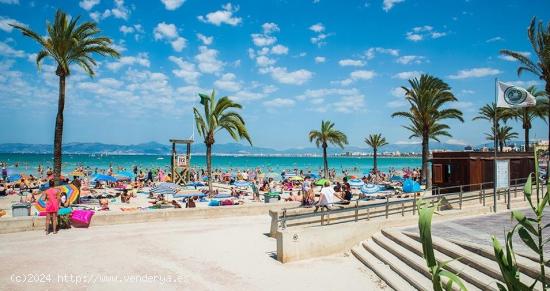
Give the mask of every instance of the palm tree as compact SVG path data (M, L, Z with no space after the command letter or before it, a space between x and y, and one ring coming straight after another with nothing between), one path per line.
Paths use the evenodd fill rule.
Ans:
M497 133L496 138L498 141L498 146L501 153L503 151L503 147L507 145L507 141L509 141L518 137L518 134L515 132L513 132L513 128L505 125L505 126L500 127L497 129ZM486 133L487 139L488 140L494 141L495 139L495 131L493 126L491 133Z
M206 157L209 191L209 195L213 194L212 183L212 147L215 142L215 133L221 130L225 131L235 140L245 139L252 145L251 139L245 126L245 122L241 115L232 109L242 109L241 105L232 101L229 97L225 96L216 100L214 89L210 95L204 94L199 94L201 101L203 114L200 113L199 108L195 107L193 109L195 121L199 135L203 137L206 148Z
M373 171L376 172L377 170L377 154L378 148L379 148L389 144L383 136L382 138L382 134L378 133L379 134L372 134L367 138L364 139L365 143L372 147L373 151Z
M55 125L54 144L54 175L56 184L58 184L61 171L62 158L63 115L65 103L65 95L66 77L70 76L70 68L72 64L78 64L89 76L94 77L94 68L97 64L92 55L97 54L103 56L109 56L117 58L121 55L111 46L112 42L110 38L98 35L100 32L95 22L85 22L78 25L79 17L71 18L61 10L57 10L54 23L47 23L47 35L43 36L19 24L9 24L13 27L21 31L23 35L32 39L39 44L41 48L36 57L36 63L39 69L43 59L50 57L54 60L57 66L56 70L56 74L59 78L59 89L58 108Z
M512 117L511 110L506 108L496 107L496 105L493 101L491 104L486 104L479 109L477 116L471 120L486 120L490 122L492 128L496 126L497 130L499 129L501 121L505 122ZM498 135L497 140L494 146L498 145ZM494 121L496 116L496 122Z
M529 151L529 132L532 126L532 121L536 118L542 118L546 123L546 115L547 107L548 103L546 99L540 98L537 102L536 106L530 107L525 107L513 109L510 110L510 114L513 119L521 121L524 132L524 138L525 152ZM527 88L527 91L532 95L536 97L541 97L546 95L544 91L539 91L534 85Z
M334 128L334 123L327 121L322 121L320 131L316 130L311 130L309 133L309 138L310 142L315 141L316 147L322 147L323 151L324 179L328 177L328 171L327 148L329 143L336 145L344 149L344 145L348 144L347 136L342 132Z
M541 80L545 81L545 89L547 97L550 98L550 22L545 29L543 21L536 22L536 17L533 17L527 30L528 38L535 54L537 60L531 60L529 57L522 53L509 50L501 50L500 53L504 55L514 57L520 64L517 70L518 77L525 71L530 72L536 76ZM547 115L550 120L550 106L547 106ZM550 138L550 123L548 129L549 140ZM549 151L550 149L550 142L549 144Z
M420 79L416 78L408 80L411 88L401 87L405 92L405 97L411 106L409 111L392 113L392 117L403 117L408 119L411 125L403 126L412 133L410 137L422 138L422 179L426 180L428 188L431 186L428 164L429 152L429 140L432 139L438 141L440 136L446 136L451 137L451 134L447 131L450 127L442 122L447 119L457 119L463 122L462 113L460 110L452 108L442 108L449 103L458 101L451 91L450 86L439 78L426 74L421 74Z

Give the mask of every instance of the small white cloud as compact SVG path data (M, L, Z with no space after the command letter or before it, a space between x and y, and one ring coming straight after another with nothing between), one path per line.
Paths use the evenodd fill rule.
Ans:
M460 70L457 74L451 75L448 77L451 79L456 79L477 78L497 75L503 72L500 71L500 70L492 68L486 67L482 67L484 68L475 68L464 70Z
M375 77L376 75L376 73L374 71L370 70L358 70L350 73L350 75L351 79L356 80L369 80Z
M235 17L233 14L239 10L238 6L234 7L230 2L222 6L223 10L219 10L214 12L209 13L205 16L198 16L199 20L206 23L210 23L214 25L219 26L222 24L227 24L233 26L240 24L243 20L239 17Z
M83 9L87 11L91 10L94 6L100 3L100 0L83 0L79 2L79 6Z
M161 1L164 5L167 10L175 10L184 4L185 0L161 0Z
M411 41L415 42L420 41L426 38L438 39L446 35L448 33L444 32L441 32L435 31L433 27L428 25L424 26L415 27L412 29L413 30L406 33L406 38Z
M324 63L326 60L326 58L321 56L318 56L314 58L316 64L317 63Z
M475 91L474 90L464 89L460 91L462 92L460 93L465 94L475 94Z
M391 90L391 92L392 96L397 97L404 97L405 95L405 90L403 88L399 87L396 87Z
M177 52L181 52L185 48L187 44L187 40L179 35L177 28L174 24L168 24L164 22L160 22L162 23L158 23L154 30L154 36L155 40L164 40L170 43L173 49Z
M394 75L393 78L401 79L406 80L414 78L418 78L424 72L418 71L404 71L406 72L401 72Z
M399 56L399 50L397 49L386 48L380 47L372 47L374 48L370 48L364 52L366 58L369 60L373 59L377 53L385 54L393 56Z
M320 47L326 44L326 43L325 39L331 35L327 33L324 33L325 29L325 27L322 23L318 23L309 27L310 30L316 33L316 36L310 38L311 43L315 44L319 47Z
M264 101L263 104L265 107L272 108L291 107L295 105L295 101L291 99L285 98L275 98L275 99Z
M277 55L284 55L288 54L288 47L279 44L274 46L271 49L271 53Z
M451 138L446 141L445 142L445 143L453 145L457 145L464 146L468 145L468 143L466 141L458 139Z
M300 69L295 71L288 72L286 67L271 67L264 71L269 72L273 78L279 82L284 84L301 85L305 83L311 79L314 73L304 69Z
M17 50L13 48L4 42L0 42L0 55L8 57L25 57L25 52L22 50Z
M254 44L261 47L264 46L269 46L273 44L277 41L276 37L268 35L262 34L252 34L251 36Z
M14 24L24 26L28 26L14 19L7 17L0 16L0 30L2 30L6 32L11 33L13 30L14 28L9 24Z
M315 24L309 27L310 30L314 32L319 33L323 32L325 30L325 26L321 23L316 23L318 24Z
M499 58L506 61L510 61L513 62L518 60L513 57L508 55L499 55ZM531 53L529 52L517 52L520 54L526 57L530 57Z
M212 44L213 42L213 38L212 36L208 37L200 33L197 33L197 37L203 44L207 46Z
M90 17L95 21L97 22L101 20L101 19L105 19L112 16L119 19L128 20L130 13L130 9L126 6L124 4L124 0L114 0L115 5L114 7L110 9L106 9L103 13L97 11L90 13Z
M396 4L404 2L406 0L384 0L383 3L383 10L387 12L393 8Z
M129 66L138 65L145 67L149 67L150 66L150 62L147 53L140 53L136 56L124 56L118 59L117 61L113 62L107 63L107 68L112 71L116 71L125 66Z
M366 65L366 63L364 61L360 60L347 59L343 59L338 62L340 66L350 66L361 67Z
M198 67L200 71L204 73L215 74L221 72L225 63L217 59L218 51L214 49L210 49L205 46L199 46L199 54L195 55L195 59L198 63Z
M236 80L236 75L232 73L227 73L222 75L222 77L214 82L214 86L222 90L230 91L231 92L235 92L241 90L242 86L241 83Z
M490 43L494 42L503 41L503 38L499 36L497 36L486 40L486 43Z
M256 57L256 62L258 66L262 67L266 67L275 64L275 60L272 59L264 55L263 55Z
M404 55L406 56L402 56L396 59L396 62L402 64L421 64L426 61L424 56L408 55Z
M272 34L270 33L281 31L276 23L265 23L262 25L263 33L266 34Z

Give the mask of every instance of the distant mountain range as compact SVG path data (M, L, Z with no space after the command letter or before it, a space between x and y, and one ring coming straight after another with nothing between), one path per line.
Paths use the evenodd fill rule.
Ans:
M98 143L85 143L76 142L63 144L63 152L66 154L103 154L140 155L169 155L171 151L171 145L163 144L155 142L151 142L132 145L121 145ZM280 150L270 148L245 145L237 143L227 143L213 145L213 154L224 155L238 154L245 155L297 155L320 154L320 149L313 147L299 148L295 148ZM50 144L34 144L12 143L0 144L0 153L22 153L45 154L52 153L54 147ZM421 151L420 144L390 144L380 149L380 152L386 152L417 153ZM328 147L329 154L338 154L348 152L371 152L371 149L367 147L360 147L350 146L343 149L336 147ZM463 150L465 146L444 143L432 142L429 147L433 150ZM205 154L205 145L200 142L192 144L192 154ZM179 152L184 152L184 149L178 149Z

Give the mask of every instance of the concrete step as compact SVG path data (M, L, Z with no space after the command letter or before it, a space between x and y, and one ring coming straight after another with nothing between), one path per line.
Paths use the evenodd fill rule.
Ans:
M519 268L521 272L533 278L537 277L540 273L540 268L538 263L538 259L535 255L522 253L523 252L516 252L516 260ZM492 247L484 245L456 240L449 239L449 241L456 244L465 249L478 254L484 257L490 258L491 260L495 260L494 255L494 250ZM550 282L550 268L546 267L545 268L546 279Z
M431 280L431 275L428 271L427 267L426 262L422 256L423 253L417 254L409 250L380 233L376 233L372 238L375 242L383 248L397 257L408 265L412 268L418 270L422 270L422 274L428 279ZM480 289L469 283L463 280L465 287L469 290L480 290ZM442 277L441 281L445 284L449 281L447 277ZM453 284L453 290L460 290L460 288L455 284Z
M454 273L459 275L468 290L499 290L495 279L486 275L471 267L440 252L434 250L435 255L438 262L448 262L445 268L446 269ZM386 230L382 230L382 234L389 239L419 256L423 257L423 251L421 243L405 235L398 231Z
M397 291L408 291L416 289L396 273L387 265L381 261L369 252L363 247L361 245L357 245L351 249L352 254L361 262L366 266L372 270L375 274L389 286L393 289Z
M503 280L498 263L488 258L467 250L455 244L438 237L432 235L432 240L434 249L452 258L461 258L461 262L491 277L501 281ZM520 281L529 286L533 284L535 279L523 274L520 277ZM406 235L418 241L419 241L419 234L410 232L402 232Z
M427 267L419 268L421 269L412 268L401 260L400 258L396 257L380 246L372 240L368 239L362 243L363 247L371 254L384 263L390 266L393 271L398 274L398 276L405 280L413 287L418 290L432 290L432 282L424 275L418 271L428 272Z

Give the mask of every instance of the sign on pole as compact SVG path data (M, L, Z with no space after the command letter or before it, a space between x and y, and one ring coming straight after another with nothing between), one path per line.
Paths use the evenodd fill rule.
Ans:
M187 156L185 155L177 155L176 158L176 166L179 167L186 167L187 165Z
M508 160L496 160L496 188L498 189L509 188L510 182L509 169L510 161Z

